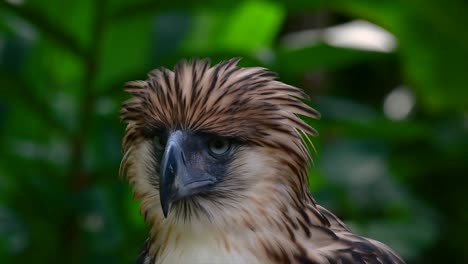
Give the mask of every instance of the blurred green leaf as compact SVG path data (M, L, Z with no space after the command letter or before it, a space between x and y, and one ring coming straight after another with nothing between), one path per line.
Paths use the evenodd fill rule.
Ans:
M153 24L151 17L145 17L141 18L135 18L131 20L120 21L116 21L108 25L108 30L103 33L103 37L102 46L98 48L100 52L98 68L99 75L97 82L97 90L101 90L107 88L109 84L113 84L113 80L122 80L121 87L128 76L132 76L136 73L145 74L150 68L148 65L151 58L149 55L152 48L157 49L158 47L151 47L152 29Z
M245 53L258 51L259 49L271 47L275 36L279 30L280 23L282 22L284 15L283 9L278 5L270 2L262 1L244 1L232 10L220 12L213 12L213 10L200 11L194 18L194 24L192 32L184 44L183 49L194 53L210 51L211 52L236 52ZM262 16L261 20L257 19Z

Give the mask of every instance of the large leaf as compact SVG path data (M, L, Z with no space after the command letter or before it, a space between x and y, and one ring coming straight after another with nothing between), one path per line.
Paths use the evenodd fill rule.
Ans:
M233 9L217 12L211 9L197 12L194 18L193 30L183 46L184 50L189 51L194 53L199 52L203 53L209 50L211 52L234 52L245 53L259 51L257 50L271 47L284 16L284 10L277 4L264 1L246 1L242 2Z

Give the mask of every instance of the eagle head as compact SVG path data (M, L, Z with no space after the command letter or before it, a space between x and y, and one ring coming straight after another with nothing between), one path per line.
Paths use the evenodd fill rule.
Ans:
M319 113L303 102L308 97L299 89L276 80L276 74L261 67L244 68L237 66L239 59L233 59L211 66L209 60L180 61L172 71L164 68L151 71L147 80L127 82L125 89L133 97L123 104L121 118L127 125L123 141L123 157L121 165L121 175L126 171L128 180L134 187L134 196L141 201L141 211L151 228L147 244L148 252L143 251L143 256L159 259L156 263L213 262L213 254L219 256L218 263L336 263L349 263L357 261L397 259L397 263L403 263L387 247L375 241L356 236L333 214L316 204L309 191L307 168L311 158L308 150L309 136L318 133L298 116L319 118Z
M310 157L304 139L309 135L315 135L316 131L299 118L298 114L318 119L319 113L302 102L307 96L299 89L275 80L277 75L261 67L244 68L237 66L239 59L235 58L210 67L209 59L202 60L182 61L172 71L162 68L149 72L149 80L128 82L124 89L134 97L122 104L121 119L128 124L123 142L124 159L120 168L128 170L128 180L134 185L136 197L142 200L142 210L150 222L162 215L165 219L172 214L175 221L193 218L204 218L211 222L220 215L232 214L245 209L246 205L270 195L306 196L308 191L306 168Z

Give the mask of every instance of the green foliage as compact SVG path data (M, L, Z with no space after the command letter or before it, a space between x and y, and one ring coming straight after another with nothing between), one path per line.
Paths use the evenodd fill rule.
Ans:
M128 97L122 91L123 82L144 78L147 71L160 66L172 67L181 57L211 57L213 62L232 57L243 57L242 64L264 66L278 72L281 80L304 88L311 96L313 106L324 115L321 121L307 120L322 134L314 141L316 152L309 183L317 201L334 211L358 232L387 243L401 253L409 263L456 263L468 260L464 238L468 236L466 199L468 140L468 4L460 0L439 1L405 0L262 1L258 0L232 1L130 1L124 0L106 1L12 0L0 2L0 169L0 263L128 263L133 261L148 232L129 186L117 177L120 158L120 143L124 128L118 119L120 103ZM397 48L388 52L372 51L332 45L320 37L306 38L299 44L291 36L292 32L335 25L355 19L366 20L385 28L396 38ZM391 120L381 108L387 95L403 84L415 97L415 108L403 121Z

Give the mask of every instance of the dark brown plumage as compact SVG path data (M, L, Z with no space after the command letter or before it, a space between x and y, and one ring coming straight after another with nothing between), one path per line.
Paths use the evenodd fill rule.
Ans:
M297 115L318 118L319 113L303 103L306 97L302 90L277 81L274 73L262 68L242 68L237 66L238 58L210 67L208 60L181 61L172 72L163 68L151 72L147 81L128 82L125 88L133 97L123 105L121 117L128 124L123 141L122 175L126 169L128 179L135 189L135 197L141 201L141 210L151 229L138 263L366 263L404 263L389 247L376 241L355 235L334 215L316 203L309 192L307 168L310 158L306 145L309 135L316 135L316 131L300 119Z

